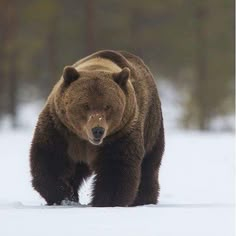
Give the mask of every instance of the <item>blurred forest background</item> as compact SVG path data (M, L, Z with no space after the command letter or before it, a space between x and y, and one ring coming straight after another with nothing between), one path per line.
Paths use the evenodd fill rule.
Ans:
M175 88L181 98L181 108L183 112L178 124L184 128L206 130L211 129L211 122L217 117L234 117L235 86L234 77L234 0L148 0L142 1L128 0L124 1L114 0L13 0L0 0L0 122L7 114L11 119L13 128L17 126L17 116L20 105L46 98L53 85L59 78L65 65L72 64L79 59L97 50L106 49L117 49L129 51L143 58L147 65L149 65L155 77L166 82ZM167 91L165 96L171 96Z

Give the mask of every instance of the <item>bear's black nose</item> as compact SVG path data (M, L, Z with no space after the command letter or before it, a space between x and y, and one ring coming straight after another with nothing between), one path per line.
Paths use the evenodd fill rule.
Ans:
M101 127L94 127L93 129L92 127L92 132L95 139L99 139L103 136L105 129Z

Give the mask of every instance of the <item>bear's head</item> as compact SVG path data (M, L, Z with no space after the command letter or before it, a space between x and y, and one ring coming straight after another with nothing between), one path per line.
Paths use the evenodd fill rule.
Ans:
M117 130L121 124L123 118L126 105L126 92L128 80L130 75L130 71L127 67L118 72L114 73L105 71L77 71L74 67L68 66L64 68L60 95L57 110L65 125L80 137L95 145L99 145L102 144L104 138L108 136Z

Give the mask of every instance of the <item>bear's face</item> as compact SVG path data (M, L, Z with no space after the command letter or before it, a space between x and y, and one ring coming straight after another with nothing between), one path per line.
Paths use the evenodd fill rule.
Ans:
M100 145L105 137L116 131L119 127L122 121L126 104L126 98L124 90L129 77L129 68L124 68L121 72L116 73L93 71L78 71L72 67L65 67L63 75L64 83L63 81L64 90L63 103L66 123L70 126L77 135L95 145Z

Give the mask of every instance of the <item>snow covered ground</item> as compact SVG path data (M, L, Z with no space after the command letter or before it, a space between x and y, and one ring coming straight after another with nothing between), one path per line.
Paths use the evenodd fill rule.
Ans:
M31 236L89 235L104 236L108 235L141 236L173 235L182 236L227 236L234 235L234 181L235 167L234 158L235 154L234 145L234 135L230 133L210 133L190 132L167 129L166 140L166 149L160 175L161 189L160 204L128 208L93 208L85 205L52 207L44 206L45 202L31 187L30 180L28 155L33 129L30 124L34 124L38 113L30 108L23 116L31 117L34 111L34 116L25 124L25 128L14 131L7 128L0 130L0 146L1 150L0 161L0 236ZM80 194L81 203L86 205L89 201L91 180L82 187Z

